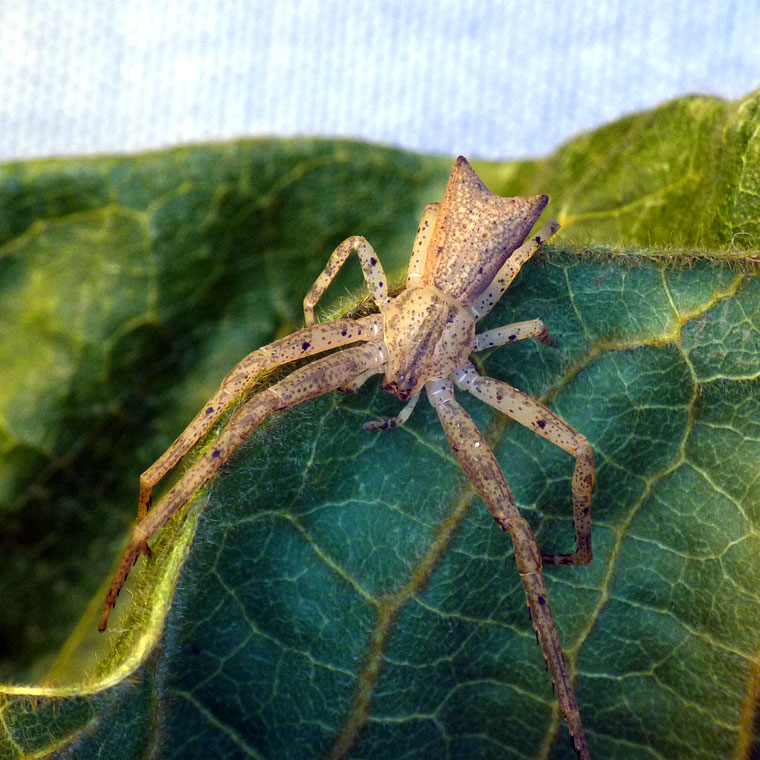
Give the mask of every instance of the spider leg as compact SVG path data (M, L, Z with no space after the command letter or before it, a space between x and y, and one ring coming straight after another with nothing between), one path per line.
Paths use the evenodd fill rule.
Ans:
M138 504L138 521L144 520L151 502L152 489L211 428L228 406L248 391L262 371L353 342L366 341L375 337L381 329L381 319L376 314L359 320L339 319L301 330L277 341L250 354L228 373L220 387L187 427L159 459L140 476L140 486Z
M98 627L101 632L105 629L108 616L132 567L139 556L147 547L147 540L165 525L175 512L182 508L228 459L235 450L257 427L270 414L324 394L350 382L352 378L384 362L384 353L377 343L369 343L363 346L348 348L317 360L295 371L282 380L246 401L233 415L212 446L208 448L159 502L135 527L108 591L102 616Z
M468 391L483 401L576 457L572 483L573 518L577 550L573 554L543 555L544 564L587 565L592 559L590 506L595 477L595 465L593 451L586 438L555 413L528 395L499 380L478 375L472 363L468 362L453 375L457 386Z
M377 255L372 247L364 237L358 236L352 236L341 243L331 255L324 269L307 293L303 303L306 327L314 325L314 307L347 259L351 252L356 252L359 257L364 277L371 291L373 298L381 311L390 301L387 290L387 281L383 268Z
M522 267L538 250L543 244L559 230L560 226L556 221L550 221L540 229L538 233L534 235L526 241L509 256L486 289L471 305L471 310L477 322L488 314L506 291Z
M560 709L566 720L579 758L591 760L572 683L566 667L557 628L552 616L546 587L541 573L542 563L540 551L529 524L519 513L503 473L486 441L470 417L455 400L452 381L445 379L430 381L425 386L429 400L437 412L450 446L464 472L476 489L500 528L511 534L516 563L524 588L532 622L543 651L557 696Z
M421 286L427 252L437 214L441 203L433 203L427 205L421 218L414 243L407 273L407 288Z
M475 345L473 351L475 352L532 337L542 344L552 346L553 342L546 326L539 318L522 322L514 323L486 331L475 336Z

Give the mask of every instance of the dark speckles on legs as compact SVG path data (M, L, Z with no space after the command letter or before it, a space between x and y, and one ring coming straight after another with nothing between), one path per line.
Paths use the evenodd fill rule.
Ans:
M301 346L302 350L305 351L309 349L311 345L308 341L304 341Z

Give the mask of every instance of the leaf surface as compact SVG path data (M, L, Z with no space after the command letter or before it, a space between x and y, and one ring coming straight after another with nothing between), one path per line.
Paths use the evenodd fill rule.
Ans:
M432 409L423 401L404 428L380 433L363 432L361 422L397 412L400 404L371 380L354 396L330 394L269 418L208 488L153 543L154 559L140 560L103 637L94 632L110 571L135 512L137 476L165 449L233 365L252 349L299 327L299 302L338 241L364 233L399 282L424 203L440 199L451 162L350 143L256 141L195 147L144 156L5 165L0 173L0 351L0 432L3 523L2 634L4 756L135 757L570 758L574 756L532 631L510 547L457 467ZM755 275L760 217L759 97L729 103L705 98L685 98L579 137L544 161L474 165L490 188L501 194L551 193L547 214L563 223L562 235L525 268L481 329L539 316L557 343L550 348L527 341L478 355L480 368L547 403L591 440L599 467L592 514L595 561L586 568L548 568L544 574L594 757L752 757L757 686L760 465L760 282ZM470 398L461 399L494 448L518 503L545 551L571 551L570 456ZM340 296L360 283L357 264L332 290Z

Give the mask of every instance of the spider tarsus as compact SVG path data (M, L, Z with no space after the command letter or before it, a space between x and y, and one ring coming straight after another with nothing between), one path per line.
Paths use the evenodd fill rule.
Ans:
M548 329L544 329L536 338L537 342L549 347L556 347L557 344L548 331Z
M392 429L398 427L398 424L395 418L379 418L381 419L369 421L362 424L362 428L367 431L375 431Z

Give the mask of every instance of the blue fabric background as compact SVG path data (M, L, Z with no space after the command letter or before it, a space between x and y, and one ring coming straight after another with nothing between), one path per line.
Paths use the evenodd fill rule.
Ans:
M132 151L193 141L253 135L342 135L377 141L417 150L495 158L544 154L572 135L619 116L692 91L737 98L760 85L760 4L755 0L622 0L526 1L510 0L31 0L0 0L0 159L78 153Z

